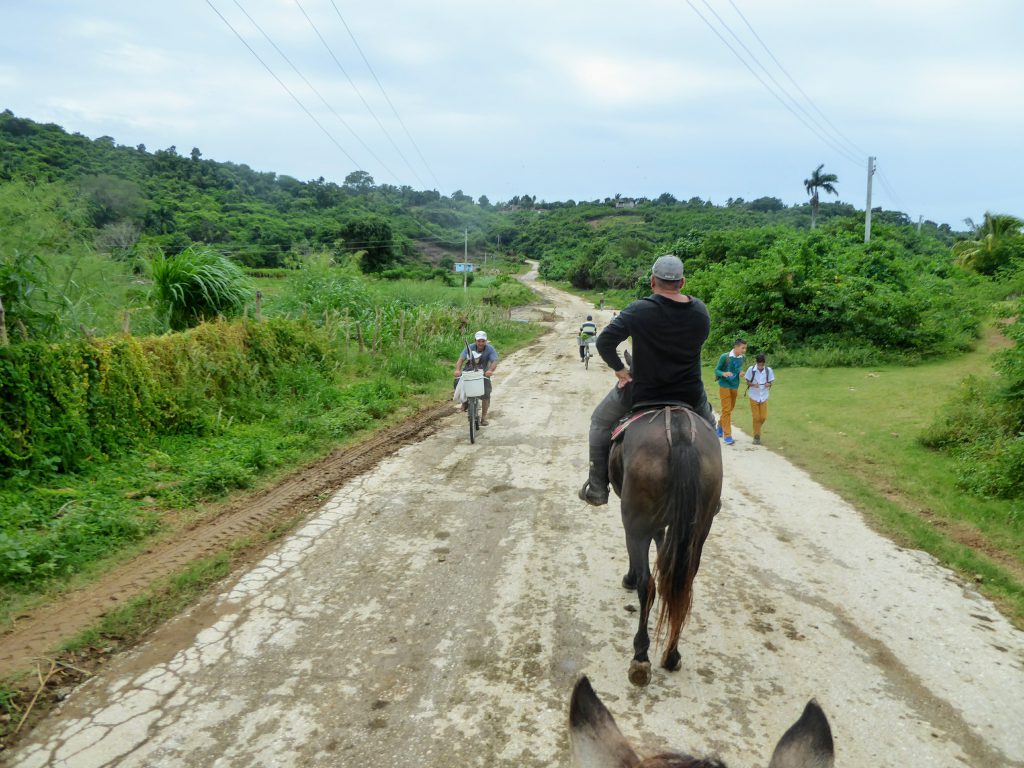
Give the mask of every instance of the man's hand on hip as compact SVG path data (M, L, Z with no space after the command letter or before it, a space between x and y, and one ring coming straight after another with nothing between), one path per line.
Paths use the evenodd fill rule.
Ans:
M614 372L617 378L617 388L621 389L632 381L632 377L627 368L623 368Z

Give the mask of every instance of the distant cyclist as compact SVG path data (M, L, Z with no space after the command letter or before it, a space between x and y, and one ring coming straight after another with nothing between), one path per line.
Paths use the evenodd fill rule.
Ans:
M580 327L578 337L579 352L581 361L585 360L585 349L590 340L596 337L598 332L597 325L593 321L592 315L588 315L585 322Z

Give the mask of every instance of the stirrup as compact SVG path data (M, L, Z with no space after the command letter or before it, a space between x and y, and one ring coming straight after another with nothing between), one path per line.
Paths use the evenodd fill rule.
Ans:
M602 493L592 485L589 479L588 479L578 493L578 497L583 501L593 506L601 506L608 503L609 495L607 489Z

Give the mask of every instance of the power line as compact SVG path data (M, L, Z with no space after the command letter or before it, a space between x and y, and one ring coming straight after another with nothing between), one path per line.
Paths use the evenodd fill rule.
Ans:
M907 209L905 203L903 202L891 183L882 170L876 168L879 180L893 202L902 209Z
M813 116L792 95L785 86L778 81L759 59L733 30L729 24L717 13L707 0L701 0L704 4L726 30L771 81L781 93L823 133L827 135L835 144L835 148L841 150L847 158L852 161L859 156L850 152Z
M301 101L263 60L213 4L210 0L206 0L207 4L261 64L271 75L330 140L349 160L357 169L362 170L359 164L341 145Z
M412 136L391 100L351 30L334 1L330 1L360 55L378 86L381 92L423 164L440 189L441 184Z
M699 10L691 0L685 0L689 6L760 83L792 114L822 141L848 161L856 165L860 165L860 159L855 157L844 148L836 143L791 107L750 65L747 61L728 41L719 31ZM757 62L756 58L751 54L752 58ZM727 25L723 24L729 30Z
M818 107L785 68L754 29L751 24L733 1L729 0L730 4L743 21L754 37L758 41L778 67L809 104L832 129L836 135L844 141L857 154L865 157L868 153L860 148L840 131Z
M399 182L399 177L384 163L344 119L326 100L311 82L304 76L290 59L274 42L270 37L245 9L238 0L233 0L235 4L267 41L288 64L292 69L317 96L324 105L352 135L384 170L391 177Z
M385 127L370 105L363 96L354 81L339 60L313 21L302 6L299 0L293 0L328 52L338 68L346 78L379 127L422 188L426 186Z

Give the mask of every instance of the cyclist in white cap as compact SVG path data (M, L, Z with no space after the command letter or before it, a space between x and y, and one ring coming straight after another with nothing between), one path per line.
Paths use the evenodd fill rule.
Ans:
M485 393L482 398L482 409L480 425L487 426L491 394L491 377L498 363L498 355L494 347L488 343L488 339L485 331L481 330L475 333L475 342L472 348L462 350L456 364L455 373L456 385L464 367L468 370L484 370Z

